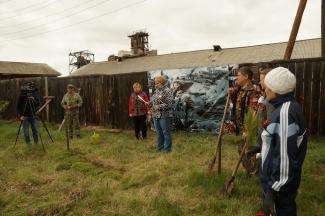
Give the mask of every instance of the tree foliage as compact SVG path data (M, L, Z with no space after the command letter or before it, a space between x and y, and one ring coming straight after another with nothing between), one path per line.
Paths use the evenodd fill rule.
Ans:
M249 110L245 115L245 126L246 132L247 138L246 136L247 142L247 146L249 146L256 145L258 137L257 135L258 133L258 127L260 123L260 120L257 115L253 111Z

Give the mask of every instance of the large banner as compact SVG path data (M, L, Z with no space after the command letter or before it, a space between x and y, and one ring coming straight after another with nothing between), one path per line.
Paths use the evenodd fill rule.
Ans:
M171 89L174 97L173 122L176 128L191 131L205 131L214 132L220 125L227 96L227 90L231 81L231 76L237 69L239 65L229 65L225 66L217 66L181 69L173 69L153 71L148 72L149 93L154 92L154 78L163 75L168 78L168 85Z

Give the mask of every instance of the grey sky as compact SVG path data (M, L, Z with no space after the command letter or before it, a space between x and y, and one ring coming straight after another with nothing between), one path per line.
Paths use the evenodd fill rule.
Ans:
M47 63L64 75L68 74L68 53L87 49L95 53L95 61L105 61L110 54L117 54L119 50L130 50L130 44L128 34L140 29L146 29L149 33L149 49L158 49L159 54L212 48L212 44L219 44L224 48L287 41L298 6L299 0L163 0L121 0L24 0L0 0L0 61L14 61L37 62ZM320 10L321 0L309 0L307 4L298 35L298 39L304 39L320 37Z

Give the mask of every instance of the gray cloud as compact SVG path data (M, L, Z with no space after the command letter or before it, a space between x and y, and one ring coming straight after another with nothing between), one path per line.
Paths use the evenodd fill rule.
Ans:
M1 28L0 41L0 60L39 62L47 63L64 74L68 74L68 52L88 49L94 52L96 61L106 60L107 56L122 50L129 50L130 44L127 35L136 30L145 28L150 34L149 41L150 48L157 49L160 54L165 53L196 50L212 48L212 44L219 44L223 47L232 47L284 41L288 39L299 1L291 0L275 0L271 1L249 0L203 0L199 1L179 0L149 0L145 2L93 20L68 28L63 27L118 9L137 0L114 0L108 1L98 6L77 14L81 10L99 4L103 0L81 1L74 0L66 1L62 0L56 1L27 0L22 3L17 0L13 0L0 4L0 26L7 26L18 25L11 28ZM320 37L320 1L308 1L298 36L298 39L302 39ZM3 42L8 40L40 33L61 28L65 28L58 31L51 32L33 37ZM33 7L21 10L25 7L36 4L43 5L47 2L48 6L38 10ZM16 32L26 29L33 28L34 25L39 27L11 35L5 35L9 32ZM66 11L59 14L62 9Z

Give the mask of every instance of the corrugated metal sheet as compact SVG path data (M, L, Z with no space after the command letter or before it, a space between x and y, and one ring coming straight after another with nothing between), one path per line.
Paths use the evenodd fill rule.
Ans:
M140 72L163 69L171 69L186 68L215 65L237 64L265 62L282 59L284 54L287 43L279 43L233 48L229 48L216 52L211 49L209 50L203 50L170 54L163 55L132 58L126 59L120 62L114 61L109 61L93 63L87 65L75 71L71 76L110 74L116 74ZM321 39L310 39L296 42L292 55L292 59L313 58L321 57Z
M16 62L0 61L0 76L60 76L61 74L57 71L46 64L42 63L34 63L20 62Z

